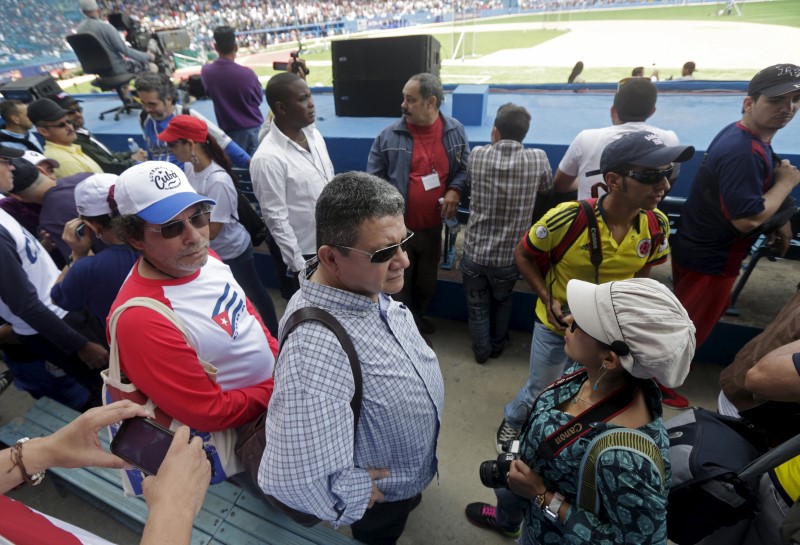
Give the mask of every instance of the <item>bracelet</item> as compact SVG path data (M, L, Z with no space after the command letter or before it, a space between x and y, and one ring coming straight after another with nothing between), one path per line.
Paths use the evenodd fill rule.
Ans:
M536 507L540 509L544 510L545 506L544 507L547 490L544 490L546 491L534 497L533 502Z
M31 486L38 486L44 479L45 475L44 471L29 475L24 465L23 460L22 445L31 439L27 437L23 437L16 442L10 449L10 457L12 464L12 468L6 473L10 473L14 467L18 467L25 483Z

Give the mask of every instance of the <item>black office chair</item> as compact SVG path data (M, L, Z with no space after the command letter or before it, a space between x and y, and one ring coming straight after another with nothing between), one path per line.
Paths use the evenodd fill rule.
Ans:
M115 121L119 120L120 113L124 112L127 114L136 109L141 109L141 105L133 101L125 89L137 75L130 72L119 74L111 74L112 63L107 51L95 35L88 33L70 35L65 38L75 53L85 73L98 75L96 79L90 83L104 91L115 90L123 104L118 107L103 112L98 116L102 121L105 115L113 112Z

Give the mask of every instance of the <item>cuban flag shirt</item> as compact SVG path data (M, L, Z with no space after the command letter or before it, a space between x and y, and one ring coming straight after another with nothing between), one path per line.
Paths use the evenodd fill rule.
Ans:
M195 429L210 432L233 428L254 420L265 411L273 389L272 376L278 344L263 323L229 269L212 250L207 263L192 275L178 279L148 279L139 274L137 261L112 306L111 312L132 297L148 297L164 303L177 314L187 329L190 342L163 316L149 308L135 307L124 310L117 323L117 337L121 370L127 378L169 416ZM216 382L209 379L198 360L209 363L217 368Z

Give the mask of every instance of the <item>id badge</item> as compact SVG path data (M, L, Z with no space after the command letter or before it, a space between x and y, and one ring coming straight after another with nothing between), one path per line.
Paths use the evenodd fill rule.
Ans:
M441 183L437 173L434 170L434 172L421 178L425 191L429 191L440 187Z

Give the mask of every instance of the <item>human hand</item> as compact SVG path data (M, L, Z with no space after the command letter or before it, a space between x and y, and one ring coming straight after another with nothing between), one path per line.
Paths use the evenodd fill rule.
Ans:
M53 251L56 247L54 242L52 240L49 233L42 229L39 233L39 241L40 243L48 253Z
M779 228L773 231L768 234L766 243L769 248L781 257L785 256L790 246L793 236L791 222L789 221Z
M545 493L547 489L540 475L520 460L513 460L507 478L509 488L514 494L531 500L540 494Z
M563 312L561 303L553 297L548 305L545 299L545 303L548 321L557 330L562 331L566 331L567 326L566 317Z
M137 162L138 163L143 162L147 160L147 153L144 149L140 149L135 152L131 154L131 159Z
M447 190L444 196L444 199L440 209L441 217L445 219L449 219L455 216L460 199L460 194L454 190Z
M92 246L91 230L85 227L81 236L78 236L77 230L79 226L84 225L84 221L79 218L75 218L65 223L62 235L62 239L72 250L73 260L77 260L87 256Z
M151 512L160 509L174 510L174 515L183 514L193 519L200 510L211 479L211 466L204 448L202 439L198 436L190 438L189 427L182 426L176 430L168 452L155 476L148 476L143 482L143 494Z
M153 414L144 407L128 400L123 400L104 406L90 409L62 428L51 435L40 439L31 440L24 448L26 470L31 474L53 467L73 468L82 467L98 467L121 468L125 465L124 461L101 447L97 433L108 425L137 416L153 418Z
M21 342L10 324L3 324L0 328L0 344L21 344Z
M83 362L86 363L89 368L96 369L103 369L108 365L109 355L108 351L102 345L88 340L85 345L78 351L78 355Z
M289 64L288 62L287 71L292 72L299 76L304 80L308 79L307 78L307 71L306 60L301 58L294 58Z
M382 503L384 500L384 495L378 487L376 481L390 476L390 471L387 469L367 469L368 472L372 480L372 494L367 508L371 508L376 502Z
M783 159L780 164L776 167L774 172L775 178L775 184L786 184L793 188L797 186L800 182L800 172L797 167L791 164L789 160Z

